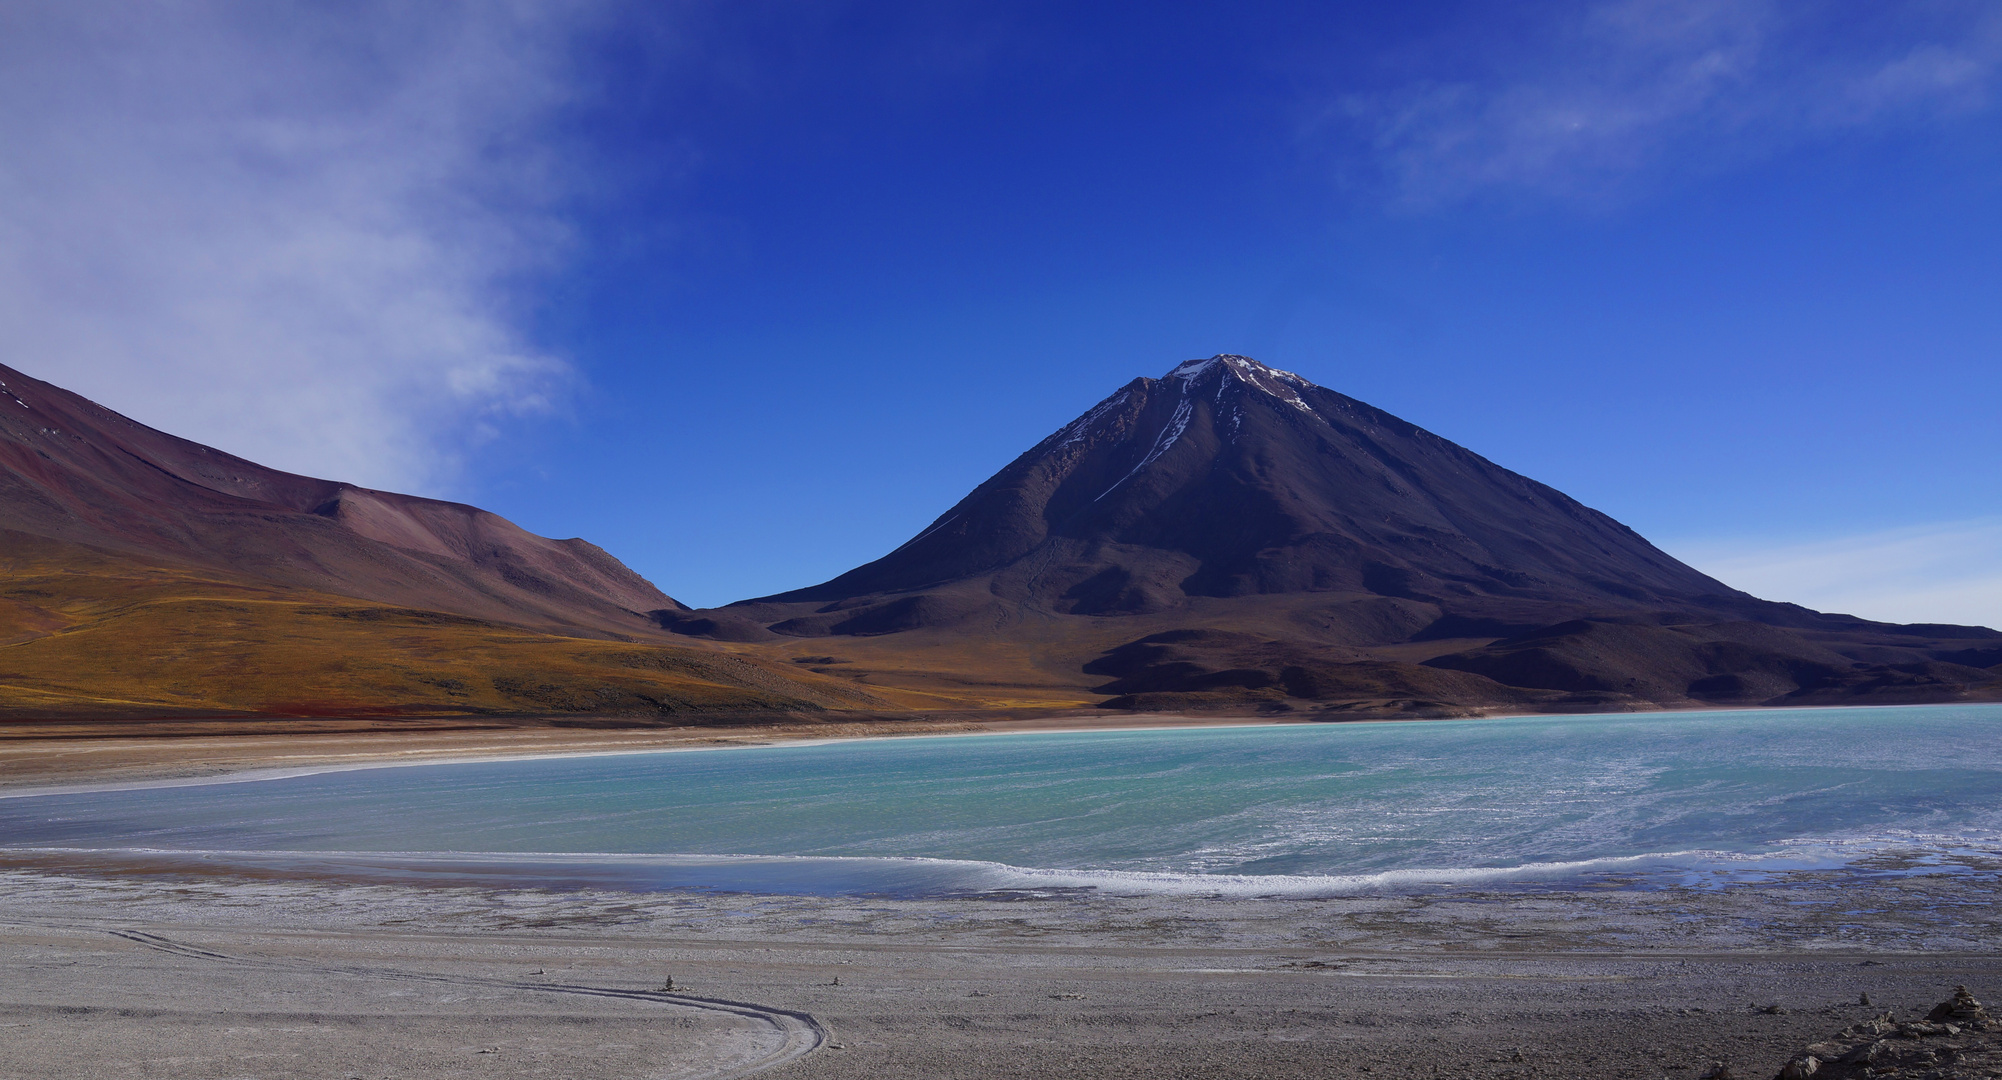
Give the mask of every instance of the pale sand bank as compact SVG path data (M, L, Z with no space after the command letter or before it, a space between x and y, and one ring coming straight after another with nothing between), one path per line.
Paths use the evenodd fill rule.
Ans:
M323 732L302 721L298 732L200 733L166 736L14 734L0 740L0 798L137 787L170 786L276 778L355 769L527 759L748 748L906 737L1253 726L1300 721L1163 714L1096 714L996 720L906 720L877 722L599 730L590 728L526 727L494 730Z
M1 872L0 1075L12 1077L680 1077L736 1075L809 1045L816 1036L755 1009L723 1013L646 995L670 975L689 994L808 1014L826 1029L826 1045L767 1073L775 1077L1696 1077L1721 1058L1742 1078L1768 1077L1804 1043L1885 1008L1919 1013L1958 983L1987 999L2002 997L2002 926L1994 870L1870 879L1800 875L1757 888L1392 897L1302 901L1123 898L1086 894L907 901L369 887L307 881L99 880L43 871Z

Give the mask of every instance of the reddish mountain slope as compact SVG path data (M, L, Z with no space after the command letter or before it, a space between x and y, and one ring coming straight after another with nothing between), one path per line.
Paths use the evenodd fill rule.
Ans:
M681 606L607 553L582 539L548 540L478 508L280 472L147 427L55 386L0 365L0 528L159 561L209 568L240 579L570 633L626 635L658 632L645 612Z

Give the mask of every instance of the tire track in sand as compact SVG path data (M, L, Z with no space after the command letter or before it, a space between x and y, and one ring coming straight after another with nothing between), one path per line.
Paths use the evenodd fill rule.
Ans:
M332 974L426 983L474 986L534 992L635 1000L716 1012L762 1022L779 1034L779 1047L743 1065L709 1075L710 1080L731 1080L767 1071L806 1056L829 1041L825 1027L809 1013L746 1002L661 991L639 991L579 984L538 983L357 965L329 965L229 954L197 947L152 933L127 929L111 929L103 932L140 945L190 959L245 966L273 968L298 973Z

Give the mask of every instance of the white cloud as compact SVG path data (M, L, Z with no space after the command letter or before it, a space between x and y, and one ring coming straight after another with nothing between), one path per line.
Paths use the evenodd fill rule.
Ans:
M405 490L449 487L462 455L496 419L550 409L572 374L565 362L536 348L524 333L523 286L561 257L568 239L558 209L569 176L547 134L552 118L576 93L565 53L592 13L586 5L477 2L318 4L49 0L5 6L0 30L0 359L150 424L282 468Z
M1664 546L1675 556L1723 582L1766 599L1795 602L1818 610L1851 614L1880 621L1954 623L2002 628L2002 517L1939 523L1810 542L1696 541Z
M1829 133L1983 109L2002 68L2002 8L1985 0L1940 0L1927 4L1856 7L1786 4L1776 0L1613 0L1579 7L1542 27L1529 41L1482 50L1490 64L1482 71L1412 72L1403 84L1380 92L1339 95L1323 119L1361 139L1367 167L1399 203L1420 208L1499 189L1602 199L1655 172L1714 168Z

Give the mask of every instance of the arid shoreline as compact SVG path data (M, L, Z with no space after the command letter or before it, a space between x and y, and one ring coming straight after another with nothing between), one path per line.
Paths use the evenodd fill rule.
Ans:
M0 992L0 1070L11 1076L721 1076L781 1052L782 1035L755 1010L811 1017L823 1044L767 1075L804 1078L1097 1077L1698 1077L1721 1060L1741 1079L1770 1076L1805 1043L1885 1009L1916 1016L1958 984L1989 1000L2002 995L2002 931L1989 882L1947 875L1854 880L1802 875L1763 887L1639 892L1609 880L1599 889L1559 893L1357 897L1314 901L1121 897L1085 892L925 901L343 885L335 882L173 877L110 879L19 868L0 872L0 953L11 975ZM744 1003L752 1012L724 1015L691 1009L692 999Z

